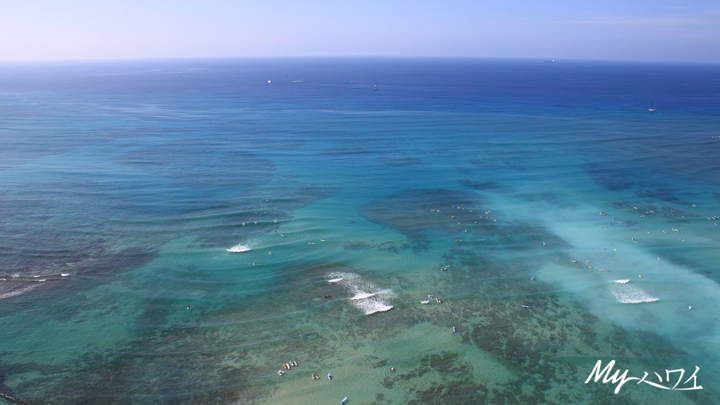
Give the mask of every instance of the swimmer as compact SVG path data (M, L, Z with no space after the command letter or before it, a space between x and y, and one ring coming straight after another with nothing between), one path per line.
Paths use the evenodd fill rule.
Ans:
M437 297L436 301L438 304L442 303L440 299L438 298Z
M691 310L694 308L691 306L689 306L689 309Z
M330 298L333 296L331 295L325 295L324 298Z
M395 371L394 367L391 366L390 369L391 371Z
M531 281L534 281L535 279L535 278L533 275L531 278Z
M456 331L456 327L454 326L453 325L452 329L455 334Z
M328 373L328 380L332 380L332 377L330 373Z
M521 305L521 307L525 308L529 308L529 306L527 305Z
M284 237L285 237L285 235L281 233L281 236Z
M191 309L191 305L188 305L186 309L189 309L187 310Z
M546 244L543 240L543 246L546 246Z
M284 371L280 370L278 370L278 375L281 376L284 374Z

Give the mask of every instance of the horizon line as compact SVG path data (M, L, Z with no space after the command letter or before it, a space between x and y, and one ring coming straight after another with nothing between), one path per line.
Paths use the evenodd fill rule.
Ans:
M560 61L577 62L611 62L634 63L654 63L687 64L720 65L720 62L698 61L656 60L609 59L562 58L518 57L480 56L448 56L426 55L271 55L247 55L245 56L195 56L161 57L97 58L39 59L0 60L0 64L27 63L96 62L122 62L145 61L219 60L240 59L463 59L467 60L478 59L484 59L530 61L551 61L556 62Z

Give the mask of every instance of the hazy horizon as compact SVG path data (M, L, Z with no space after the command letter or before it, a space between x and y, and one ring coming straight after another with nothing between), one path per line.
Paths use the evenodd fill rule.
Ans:
M664 62L720 62L720 29L720 4L704 0L682 5L666 0L626 3L614 0L600 4L578 4L566 1L532 2L511 1L498 4L482 4L457 0L441 4L425 1L385 3L373 0L360 4L347 4L310 0L301 6L285 0L272 0L261 4L223 0L210 1L200 4L184 1L171 2L163 0L144 2L133 0L116 5L78 0L61 2L14 2L5 6L0 21L0 35L7 40L0 43L0 61L41 61L64 60L271 57L442 57L599 60Z

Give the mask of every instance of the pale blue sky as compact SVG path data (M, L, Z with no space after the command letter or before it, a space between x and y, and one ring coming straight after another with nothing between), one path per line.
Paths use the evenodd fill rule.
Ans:
M207 0L202 1L170 0L127 0L115 1L93 0L0 0L0 61L77 59L260 56L446 56L720 62L720 0L706 0L681 2L664 0L546 1L469 1L465 0L433 1L381 1L273 0L251 1Z

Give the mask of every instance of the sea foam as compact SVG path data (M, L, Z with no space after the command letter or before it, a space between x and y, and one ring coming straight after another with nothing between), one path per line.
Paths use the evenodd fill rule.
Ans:
M29 286L27 287L26 287L14 290L11 291L6 293L0 294L0 299L4 299L23 294L28 292L34 289L36 287L34 286Z
M352 295L349 301L354 306L368 315L378 312L386 312L393 308L388 300L396 296L391 289L380 289L372 283L365 280L357 274L340 272L327 273L328 280L343 287Z
M226 251L236 253L250 251L251 249L249 246L241 244L237 244Z
M619 302L633 304L658 301L660 299L650 295L640 288L631 284L625 283L621 284L617 283L612 283L608 288L611 295Z

